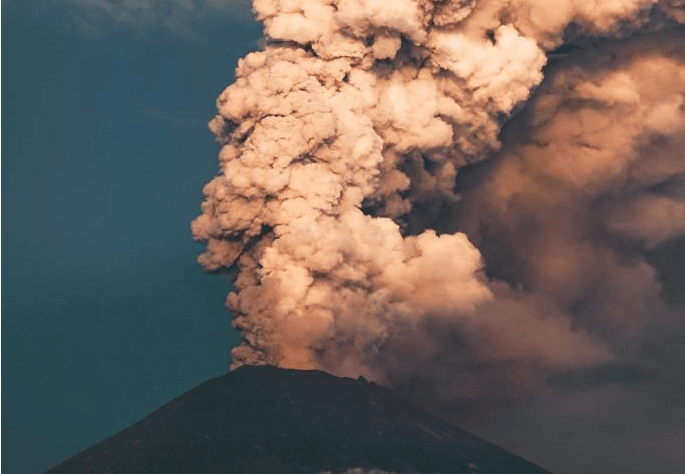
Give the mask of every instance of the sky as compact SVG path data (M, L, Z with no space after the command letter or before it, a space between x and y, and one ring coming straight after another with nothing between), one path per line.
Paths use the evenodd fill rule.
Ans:
M262 48L260 28L243 0L8 1L2 5L2 467L8 473L39 473L128 426L199 383L227 372L231 361L269 363L327 370L379 380L463 427L559 474L680 473L685 461L685 333L685 243L677 199L682 199L682 109L669 107L683 90L672 50L673 37L647 33L608 39L601 15L578 10L593 34L575 38L580 47L546 65L545 52L561 46L554 17L517 25L528 37L496 22L489 26L493 43L456 43L447 36L424 37L416 24L387 24L435 50L441 68L469 72L475 102L441 83L433 89L425 72L415 83L399 76L378 85L378 107L345 111L334 127L326 110L365 100L353 94L338 103L324 89L346 81L361 89L368 76L346 72L341 64L324 70L291 48L244 64L241 74L251 79L222 96L222 114L235 122L211 122L216 139L231 144L233 128L259 114L276 117L289 114L268 109L269 99L290 87L286 82L304 72L331 79L297 89L314 95L316 118L301 127L302 116L291 111L292 122L264 121L243 146L252 165L232 170L271 190L263 162L275 135L284 151L318 140L331 147L306 151L326 163L327 149L342 157L367 158L346 182L365 192L364 214L351 212L318 228L306 213L303 229L264 212L256 222L282 230L281 246L264 237L262 226L242 225L244 203L224 210L217 204L234 191L219 179L203 198L202 187L219 172L218 146L208 128L219 95L234 79L238 59ZM373 274L373 284L355 281L368 294L391 294L393 303L361 301L342 284L328 301L376 325L361 326L355 318L337 321L341 333L321 343L332 307L318 313L292 299L308 284L326 296L336 252L348 259L347 274ZM232 297L233 309L244 315L235 331L224 305L232 274L207 275L195 260L212 241L238 234L255 242L241 262L240 295ZM311 207L335 214L327 190L339 188L316 168L289 170L325 187L311 186ZM475 132L459 141L460 149L483 150L478 160L444 150L451 136L431 106ZM265 341L251 345L274 310L320 318L313 322L291 319ZM260 1L272 35L297 42L311 30L292 32ZM233 249L210 248L200 262L212 271L233 263ZM372 55L390 65L402 42L390 35L375 42ZM569 166L540 153L530 144L551 143L562 154L587 157ZM617 181L619 157L634 154L627 184ZM336 57L337 37L314 48L321 57ZM650 140L621 149L616 143L633 143L624 130L649 134ZM261 277L250 257L280 277L254 285ZM588 122L606 125L573 135L565 130ZM301 261L329 279L302 278ZM377 165L386 187L372 191ZM353 191L338 209L355 208ZM417 147L427 150L422 158L406 158ZM645 80L662 94L643 94ZM353 351L338 342L354 334ZM306 197L309 190L292 185L291 193ZM587 113L583 104L599 102L604 106ZM341 248L354 233L357 249ZM377 315L402 315L392 325ZM397 168L416 185L406 189ZM380 156L383 140L395 154ZM515 61L496 62L513 56L527 63L523 69ZM223 157L221 167L244 165ZM490 22L485 12L471 28ZM408 63L419 53L402 49ZM456 326L445 314L462 316ZM350 13L349 24L365 23ZM409 100L429 94L434 100Z
M3 2L2 9L2 408L2 473L38 473L123 429L199 383L228 371L228 349L239 340L223 307L228 282L205 274L195 261L203 246L194 242L188 225L199 211L202 186L217 170L217 146L207 128L217 94L231 81L236 59L255 46L261 31L255 23L235 21L232 7L206 18L188 11L183 2L162 4L160 13L120 8L131 20L123 21L99 2L65 2L63 6L42 2ZM196 32L189 26L196 19Z

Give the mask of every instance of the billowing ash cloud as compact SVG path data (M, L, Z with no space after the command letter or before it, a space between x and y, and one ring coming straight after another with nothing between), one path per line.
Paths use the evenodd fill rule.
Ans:
M494 246L508 255L500 275L516 275L516 280L531 290L548 294L565 307L575 308L578 315L607 338L617 339L639 332L646 324L666 316L656 270L648 264L643 251L685 232L685 205L682 179L685 169L685 33L673 32L656 36L645 36L596 47L577 58L573 66L555 69L528 108L520 124L526 134L522 136L512 129L508 148L481 187L471 193L464 208L472 235L478 235L482 245Z
M265 48L238 61L236 80L217 99L218 114L209 125L222 147L219 156L221 173L205 186L202 213L192 224L194 239L208 243L198 262L208 271L237 268L236 291L226 299L244 343L232 350L234 368L247 363L321 369L340 375L359 375L396 386L424 379L444 396L469 398L493 391L515 396L538 391L547 373L588 365L611 358L616 342L645 324L644 315L665 313L655 272L638 251L683 232L682 160L685 86L684 38L668 28L685 20L682 1L618 0L608 2L520 0L508 1L442 0L254 0L253 9L265 28ZM550 65L543 84L547 53L569 38L620 38L606 46ZM460 170L490 158L492 169L460 191ZM500 141L501 126L519 111L516 119ZM660 193L652 188L668 181Z

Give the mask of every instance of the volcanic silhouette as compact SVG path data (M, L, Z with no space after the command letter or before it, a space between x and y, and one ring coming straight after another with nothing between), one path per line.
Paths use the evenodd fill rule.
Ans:
M284 369L267 366L243 366L225 375L208 380L169 402L136 424L93 446L49 470L45 474L192 473L331 473L379 470L398 473L447 474L542 474L548 471L450 424L415 406L390 390L364 379L340 378L321 371Z

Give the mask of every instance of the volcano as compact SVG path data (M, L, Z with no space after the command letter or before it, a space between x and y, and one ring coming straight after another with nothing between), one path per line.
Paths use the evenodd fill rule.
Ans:
M415 406L397 394L381 386L363 379L340 378L321 371L284 369L267 366L243 366L225 375L210 379L169 402L134 425L100 442L49 470L45 474L194 473L249 473L300 474L384 472L434 474L542 474L548 471L444 421Z

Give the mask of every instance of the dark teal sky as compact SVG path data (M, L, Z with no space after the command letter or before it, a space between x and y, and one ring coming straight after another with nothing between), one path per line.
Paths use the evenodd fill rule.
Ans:
M229 285L220 277L206 275L194 260L203 246L192 241L189 223L199 212L202 185L217 172L217 147L206 125L215 112L214 99L232 80L236 60L256 44L261 32L257 23L237 22L227 15L220 18L198 15L191 34L166 27L164 11L135 25L102 17L102 12L74 4L34 11L3 1L2 18L2 473L38 473L133 423L194 385L227 371L230 347L239 341L222 306Z

